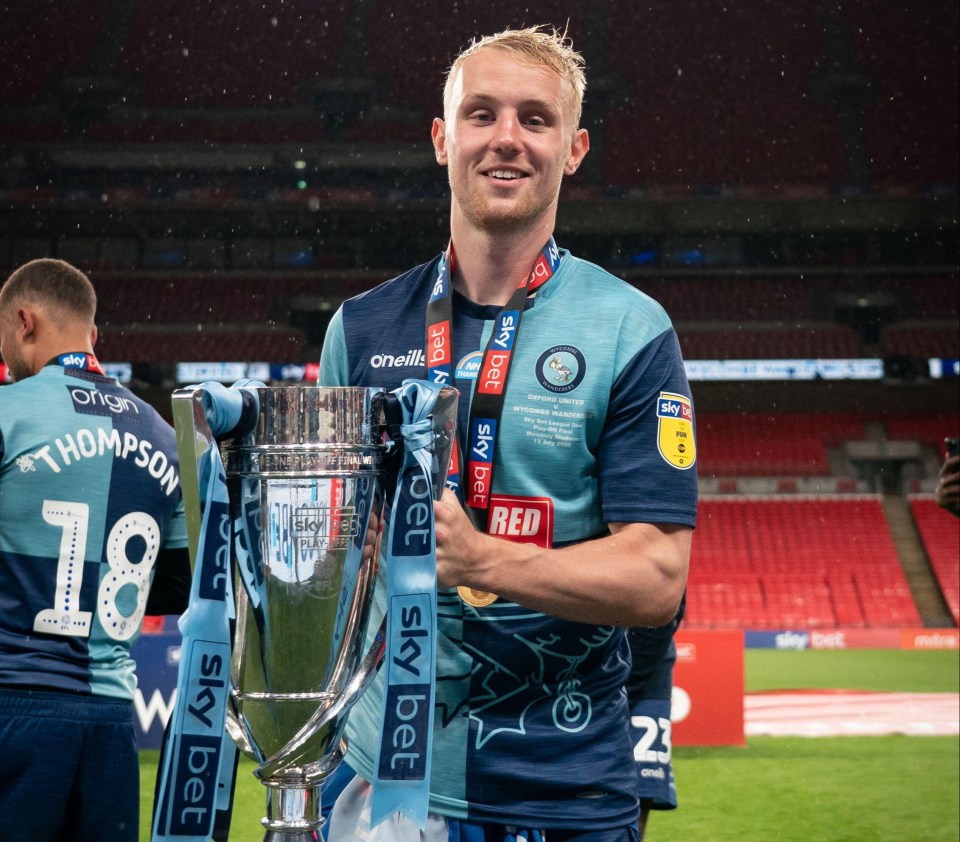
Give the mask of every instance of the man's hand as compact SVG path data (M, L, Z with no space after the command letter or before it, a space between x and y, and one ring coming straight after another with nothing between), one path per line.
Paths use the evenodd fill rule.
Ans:
M435 503L438 585L445 588L462 586L491 593L532 610L576 622L599 625L660 626L670 621L676 613L686 580L692 528L675 524L610 523L611 534L563 548L543 548L533 544L513 542L477 531L452 492L445 490L443 498Z
M936 501L938 505L960 518L960 456L955 455L946 459L939 472L939 479L936 491Z
M446 488L440 501L435 502L435 522L437 553L437 577L439 586L447 588L471 584L471 572L475 574L477 565L482 562L482 544L486 537L475 529L453 492Z

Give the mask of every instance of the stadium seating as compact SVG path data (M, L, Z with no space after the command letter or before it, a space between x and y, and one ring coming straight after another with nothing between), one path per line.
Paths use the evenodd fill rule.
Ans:
M910 499L911 510L934 573L955 622L960 624L960 529L956 518L938 506L933 498L925 496L915 496Z
M170 0L162 4L137 3L123 49L124 69L129 76L138 80L144 106L180 107L276 106L295 101L300 84L314 73L332 73L342 48L341 36L350 5L341 3L324 4L320 14L315 4L293 0L272 7L253 0L229 3L215 2L207 5L204 14L197 14L197 5L189 0Z
M941 357L960 358L960 333L957 329L956 321L951 322L940 321L927 323L915 322L886 325L881 331L881 347L885 356L901 355L920 358Z
M857 413L716 413L699 415L697 419L698 457L701 476L727 477L744 476L825 476L830 473L827 447L838 447L843 441L863 439L865 422Z
M824 52L824 40L814 4L789 4L773 15L765 0L751 0L733 5L716 0L694 4L648 4L639 9L632 0L607 2L609 26L606 35L611 72L623 78L625 104L606 113L603 120L608 148L617 152L606 157L606 180L616 184L749 184L842 183L846 177L836 113L811 97L811 79ZM619 20L637 21L632 27L615 25Z
M272 318L285 322L289 319L290 298L299 295L320 295L323 283L312 276L267 277L263 275L179 274L167 272L162 274L140 273L119 273L97 278L99 321L110 325L203 323L210 324L264 322Z
M960 161L957 154L957 120L960 84L958 80L957 27L956 4L939 1L924 5L925 14L908 4L885 4L881 15L872 0L854 0L843 4L858 69L871 84L863 108L863 130L876 181L883 183L955 183L960 177ZM904 50L900 45L916 45Z
M730 626L753 628L901 627L921 624L878 497L839 496L811 498L710 498L701 500L699 521L694 540L688 592L688 625L701 627Z
M704 277L646 278L636 282L636 286L659 302L666 310L674 322L721 321L742 321L809 320L813 318L813 283L798 284L795 278L753 277Z
M960 435L960 418L955 414L933 413L905 413L887 415L885 422L888 438L896 440L915 440L943 455L944 437Z
M827 323L811 323L805 326L775 325L754 326L747 322L732 322L726 325L715 323L711 326L694 328L678 325L678 334L684 358L690 360L855 358L861 356L860 341L856 333L846 326Z
M158 329L132 328L103 331L97 343L98 356L105 361L125 361L133 363L168 364L184 361L202 362L217 361L252 361L285 363L301 362L306 342L304 332L290 327L271 328L239 325L223 327L196 325L192 328L162 327Z
M62 78L83 73L85 65L91 58L110 3L106 0L91 0L82 4L56 4L48 2L14 3L4 7L0 47L0 105L33 105L50 98L50 90Z

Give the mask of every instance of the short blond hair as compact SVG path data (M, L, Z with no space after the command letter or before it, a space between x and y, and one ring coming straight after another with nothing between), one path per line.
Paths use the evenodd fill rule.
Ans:
M443 97L445 115L451 99L453 84L457 74L466 59L487 47L495 47L511 53L521 62L546 67L556 72L569 86L575 129L579 127L586 86L584 67L585 63L581 54L574 50L565 30L561 33L556 28L539 25L521 29L507 29L496 34L476 39L457 56L447 72Z

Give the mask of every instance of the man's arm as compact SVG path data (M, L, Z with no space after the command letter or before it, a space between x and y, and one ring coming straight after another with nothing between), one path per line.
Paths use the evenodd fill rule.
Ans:
M957 516L960 516L960 456L951 456L945 460L939 472L938 484L936 490L936 501L941 507Z
M689 563L692 528L675 524L610 523L611 535L556 550L511 542L476 531L454 495L447 490L436 506L438 582L441 587L465 586L492 592L529 609L576 622L606 625L655 627L666 624L675 616L684 590Z
M147 602L146 615L179 614L186 610L189 600L191 581L191 571L188 551L186 547L180 548L162 548L158 556L154 576Z

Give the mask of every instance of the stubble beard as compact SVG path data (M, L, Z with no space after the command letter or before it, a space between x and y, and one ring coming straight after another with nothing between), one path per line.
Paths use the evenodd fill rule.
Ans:
M32 372L23 358L18 355L15 351L8 351L4 359L6 365L11 378L15 382L23 380L31 376Z
M450 185L454 201L458 204L464 216L471 225L488 233L504 235L525 231L537 225L549 211L553 202L552 198L528 195L510 203L493 200L466 186L461 191L451 178Z

